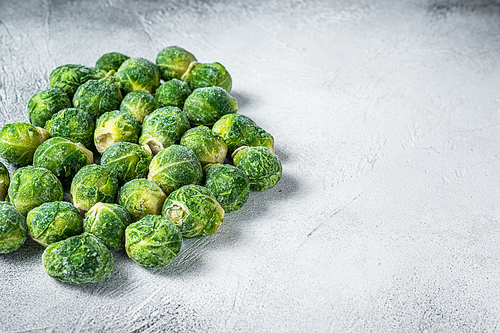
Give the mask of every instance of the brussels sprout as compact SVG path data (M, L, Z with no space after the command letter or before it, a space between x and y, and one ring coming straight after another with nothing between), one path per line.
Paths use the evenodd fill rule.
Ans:
M211 63L206 63L192 62L182 79L187 82L192 90L199 88L217 86L222 88L229 93L231 92L232 84L232 79L229 73L223 65L217 62Z
M274 152L274 140L272 136L257 125L247 116L239 114L227 114L219 119L212 128L212 132L222 137L226 143L230 152L231 152L242 146L262 146L267 148L272 152Z
M45 250L42 257L43 264L48 275L63 282L72 284L89 283L95 283L109 276L113 268L113 257L111 253L103 242L93 235L88 233L83 233L49 245Z
M56 89L48 89L32 96L27 106L30 123L35 126L43 128L48 120L56 113L63 109L71 107L71 101L65 93Z
M74 206L79 210L82 215L85 213L98 202L113 203L115 200L119 185L117 179L109 169L99 165L91 164L80 169L73 179L70 190L71 199Z
M62 185L55 175L45 168L41 168L30 166L29 166L18 169L12 176L11 183L8 189L9 200L20 213L26 216L30 210L46 202L58 201L62 201L63 197L63 190Z
M93 134L95 126L93 119L87 112L79 108L68 108L62 110L53 116L46 124L45 129L47 130L51 137L62 137L82 144L88 148L92 146Z
M167 197L162 210L162 216L178 227L184 238L192 238L201 237L210 234L214 234L218 229L224 217L224 210L212 193L207 188L197 185L186 185L174 191Z
M112 252L118 251L123 249L125 245L125 241L124 237L125 233L125 228L132 222L131 217L127 210L123 207L117 204L99 202L95 205L85 214L84 227L85 232L90 233L99 238L108 248Z
M90 80L81 85L76 92L73 98L73 103L74 107L78 107L83 109L88 112L93 119L96 119L104 113L118 109L123 98L118 84L113 77L106 77L99 80Z
M103 55L97 60L96 65L95 67L107 73L111 71L117 71L121 65L125 60L129 59L129 57L121 53L117 52L111 52Z
M9 172L3 163L0 162L0 201L9 200L6 200L7 193L10 182Z
M159 86L159 87L156 91L155 97L159 104L163 106L172 106L182 108L187 97L191 94L191 90L188 85L184 82L177 79L173 79Z
M267 190L275 186L281 178L282 174L282 165L278 157L273 153L264 147L253 147L243 146L234 151L232 156L235 166L242 170L248 177L250 181L250 190L255 191L262 191Z
M107 112L99 117L96 123L96 128L94 134L94 142L98 152L102 153L111 145L117 142L126 142L137 143L141 130L140 124L136 121L134 117L128 113L117 110L115 111Z
M93 153L87 149L80 143L76 143L61 137L55 137L46 141L39 146L35 152L33 160L33 165L36 167L46 168L59 178L63 185L69 184L76 173L84 166L93 163Z
M62 201L54 201L45 203L29 211L26 221L30 235L35 241L46 247L51 244L82 233L83 231L83 221L77 209L70 203Z
M134 222L139 220L148 215L157 215L161 214L162 207L166 197L166 195L158 185L152 181L147 179L135 179L129 182L128 182L121 188L118 200L120 205L124 207L130 214Z
M163 49L157 56L156 60L156 64L161 73L161 77L166 81L173 79L180 79L184 74L187 70L190 64L197 61L194 55L182 48L177 46L170 46Z
M223 139L217 135L212 133L212 132L207 126L197 126L199 127L192 128L185 132L181 139L180 144L187 147L193 151L203 167L204 165L211 164L224 163L227 151L227 146Z
M230 213L239 209L245 204L249 196L250 186L250 182L247 176L239 169L231 165L211 164L204 167L206 182L205 187L211 191L226 213Z
M170 145L178 143L185 131L187 131L190 127L189 122L185 114L178 107L164 107L155 111L146 117L143 122L142 133L139 139L139 144L148 146L154 155Z
M125 90L127 93L136 90L144 90L152 94L153 94L160 84L160 73L155 64L143 58L136 57L127 59L119 68L114 77L121 83L121 88Z
M186 114L192 126L196 126L200 125L211 126L224 115L232 113L236 113L238 109L236 100L232 97L223 89L219 87L208 87L206 88L198 88L186 99L183 110Z
M27 238L27 227L25 217L19 212L16 209L10 202L0 202L0 253L8 253L16 250L23 245Z
M157 215L149 215L130 225L125 229L125 248L129 257L142 266L153 269L159 269L164 267L172 261L180 251L182 244L182 236L179 230L170 222L161 216Z
M34 126L28 123L17 122L15 123L6 124L0 131L0 156L7 162L23 166L32 163L35 151L42 142L49 138L49 135L45 129Z
M88 81L89 80L97 80L103 78L105 74L104 72L96 68L83 66L78 64L70 64L58 67L53 70L49 76L49 82L50 88L57 89L67 94L69 98L72 98L79 86Z
M186 147L178 145L171 145L158 153L152 160L149 171L148 178L158 184L167 196L169 194L173 191L185 185L194 184L201 184L202 177L203 175L200 163L193 152Z
M129 113L141 124L146 116L148 115L158 108L158 104L155 98L149 93L143 90L134 90L126 95L122 101L120 106L120 110Z
M147 148L128 142L118 142L108 147L102 156L101 161L101 165L112 171L120 182L124 183L137 178L144 178L147 176L152 157L152 153Z

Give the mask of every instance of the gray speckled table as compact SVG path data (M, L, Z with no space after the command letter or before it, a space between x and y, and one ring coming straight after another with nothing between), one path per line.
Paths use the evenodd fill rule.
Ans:
M238 100L241 113L250 117L276 137L276 151L284 166L283 179L273 190L252 194L242 210L227 215L217 235L184 242L180 256L164 270L152 271L138 266L123 253L115 254L115 268L110 278L96 284L74 286L60 283L46 276L41 261L42 248L30 240L18 251L0 257L0 331L5 332L377 332L493 332L499 330L500 316L500 192L500 2L496 0L466 0L218 1L0 1L0 123L27 120L26 105L32 95L48 87L48 74L57 66L73 62L92 66L102 53L115 51L152 60L164 46L179 45L191 51L203 62L220 61L233 75L233 94Z

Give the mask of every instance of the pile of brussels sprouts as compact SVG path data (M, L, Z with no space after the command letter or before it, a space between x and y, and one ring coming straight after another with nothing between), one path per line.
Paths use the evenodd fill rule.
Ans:
M22 246L28 236L45 247L43 262L47 274L61 281L74 284L100 281L109 276L113 268L113 252L125 249L129 257L142 266L154 269L164 268L180 251L183 238L194 238L215 234L226 214L240 209L248 199L249 191L262 191L272 188L281 179L282 165L274 151L274 138L249 118L237 113L237 101L230 95L233 79L221 63L201 63L189 52L177 46L164 48L157 56L155 63L140 57L130 57L116 52L108 53L99 58L94 68L73 64L57 67L49 76L49 88L33 96L27 105L29 122L7 123L0 131L0 156L7 162L20 167L10 177L7 168L0 162L0 253L12 252ZM63 201L64 189L69 191L72 203Z

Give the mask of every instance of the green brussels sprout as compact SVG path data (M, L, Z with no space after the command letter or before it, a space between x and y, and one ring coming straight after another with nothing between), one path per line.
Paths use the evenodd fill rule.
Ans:
M194 184L200 184L203 176L201 165L193 151L192 151L186 147L178 145L171 145L158 153L152 160L148 176L148 179L153 181L159 185L167 196L173 191L185 185Z
M43 128L48 120L56 113L63 109L71 107L71 101L65 93L56 89L47 89L31 97L27 107L30 123L35 126Z
M195 238L216 233L224 217L224 210L212 193L205 187L198 185L186 185L174 191L167 197L162 210L162 216L178 227L184 238Z
M26 220L29 232L33 240L46 247L51 244L82 233L83 231L83 221L77 209L70 203L62 201L54 201L45 203L29 211Z
M84 166L93 163L93 153L82 145L81 143L76 143L65 138L59 137L55 137L46 141L39 146L35 152L33 160L33 165L36 167L46 168L59 178L63 185L69 184L76 173Z
M139 220L148 215L160 215L166 196L162 189L153 181L146 179L135 179L124 184L120 191L118 200L119 204L125 208L130 214L134 222Z
M114 173L119 182L124 183L137 178L144 178L147 176L152 157L152 154L147 146L143 147L129 142L118 142L108 147L101 157L101 165L107 168Z
M8 200L6 200L7 193L10 182L9 172L8 170L3 163L0 162L0 201Z
M99 80L90 80L81 85L76 92L73 98L73 103L74 107L81 108L88 112L93 119L96 119L104 113L118 109L123 98L117 81L112 77L106 77Z
M78 64L70 64L58 67L52 71L49 77L49 84L50 88L57 89L68 95L69 98L72 98L79 86L88 81L89 80L97 80L102 78L106 75L104 72L96 68L83 66Z
M74 206L79 210L82 215L85 213L98 202L113 203L115 200L119 185L116 177L110 170L102 166L94 164L90 164L80 169L73 179L70 190L71 199Z
M174 107L163 107L153 112L144 119L141 135L139 139L139 144L148 146L154 155L170 145L178 143L185 131L187 131L190 127L189 121L181 109Z
M46 169L32 166L28 166L19 169L12 175L11 182L8 191L9 200L20 213L26 216L30 210L46 202L59 201L63 201L63 190L61 182L59 180L53 173Z
M125 60L129 59L129 57L121 53L117 52L111 52L103 55L97 60L96 65L95 67L107 73L111 71L118 71L119 68Z
M187 116L192 127L200 125L211 126L223 116L227 114L236 113L238 109L236 100L232 97L223 89L219 87L208 87L206 88L199 88L193 91L192 95L189 95L185 102L183 111Z
M149 93L143 90L135 90L128 93L124 98L120 106L120 110L129 113L141 124L146 116L148 115L158 108L158 104L155 98Z
M117 142L126 142L137 143L139 137L141 132L141 128L140 125L131 114L117 110L116 111L106 112L99 117L96 123L96 128L94 134L94 141L96 148L99 153L103 153L109 146Z
M166 81L173 79L180 79L184 74L187 70L190 64L197 61L194 55L182 48L177 46L170 46L163 49L157 56L156 60L156 64L161 73L161 77Z
M45 250L42 257L43 264L48 275L60 281L71 284L94 283L99 281L109 276L113 268L113 256L104 243L92 234L86 233L80 234L55 243L50 244Z
M229 73L223 65L217 62L211 63L206 63L192 62L182 78L185 82L187 82L192 90L199 88L217 86L222 88L230 94L232 87L232 79Z
M250 188L250 181L243 171L231 165L225 164L211 164L204 167L206 181L204 186L211 191L226 213L230 213L239 209L245 204L249 196Z
M227 114L219 119L212 127L212 132L223 138L227 145L230 152L231 152L242 146L262 146L267 148L272 152L274 152L274 140L272 136L257 125L247 116L239 114Z
M32 163L34 154L39 145L49 138L49 135L45 129L34 126L28 123L18 122L7 124L0 129L0 156L9 163L16 164L22 166Z
M234 151L232 156L234 164L246 174L250 181L250 190L255 191L262 191L267 190L275 186L281 178L282 174L282 164L277 156L265 147L253 147L243 146Z
M153 94L160 84L160 72L154 63L143 58L137 57L127 59L119 68L114 77L121 83L121 88L125 90L127 93L136 90L144 90L152 94Z
M125 248L129 257L142 266L153 269L159 269L164 267L172 261L180 251L182 244L182 236L178 228L161 216L157 215L148 215L140 220L129 225L125 231Z
M197 126L199 127L192 128L185 132L181 139L180 144L189 148L195 153L202 166L209 164L220 164L224 163L227 151L227 146L223 139L217 135L212 133L212 132L207 126Z
M27 238L27 227L25 218L10 202L0 202L0 253L8 253L16 250L23 245Z
M96 204L85 214L84 227L85 232L90 233L99 238L108 248L112 252L118 251L124 249L125 243L125 230L128 225L132 223L131 217L128 211L123 207L117 204L99 202Z
M176 107L183 108L185 101L192 91L186 83L180 80L176 79L172 79L159 86L159 87L156 91L155 97L159 104L163 106L172 106Z
M94 122L89 113L79 108L68 108L60 111L47 121L45 128L47 130L51 137L62 137L82 144L87 148L91 147L93 139L93 134L95 126Z

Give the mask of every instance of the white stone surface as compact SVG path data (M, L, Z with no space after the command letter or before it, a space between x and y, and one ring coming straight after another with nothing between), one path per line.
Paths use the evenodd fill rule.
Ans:
M494 332L499 330L500 316L500 192L500 2L496 0L367 0L173 1L30 1L0 1L0 122L27 121L26 106L30 96L48 87L48 74L60 64L79 63L92 66L102 53L116 51L153 60L163 47L176 44L193 52L201 62L222 62L233 76L233 94L238 100L241 113L250 117L275 137L277 154L283 162L283 179L273 190L252 194L247 204L239 211L227 215L217 235L184 242L180 256L164 270L152 271L138 266L123 253L115 254L115 268L110 278L97 284L72 286L55 281L45 274L41 260L43 249L31 241L14 253L0 256L0 332Z

